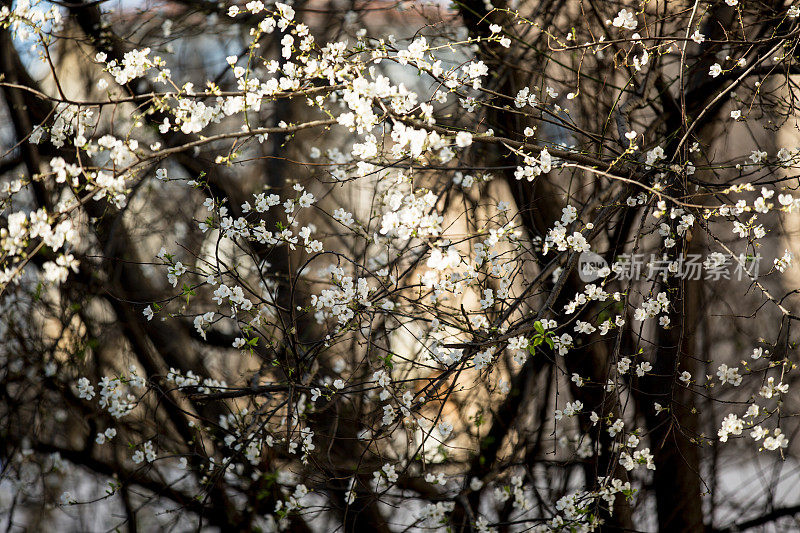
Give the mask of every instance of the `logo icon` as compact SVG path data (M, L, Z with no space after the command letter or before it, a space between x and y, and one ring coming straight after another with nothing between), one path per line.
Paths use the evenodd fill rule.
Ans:
M608 265L605 259L596 253L589 251L580 253L578 264L578 271L580 279L584 282L591 282L596 280L603 276L608 275L609 271Z

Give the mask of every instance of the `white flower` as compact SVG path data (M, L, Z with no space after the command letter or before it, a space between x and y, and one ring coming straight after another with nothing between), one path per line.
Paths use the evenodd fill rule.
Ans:
M437 429L442 438L442 440L446 440L451 434L453 430L453 425L446 421L442 421L437 425Z
M383 412L382 423L383 425L387 425L391 424L394 419L395 415L394 408L390 405L384 405L383 408L384 414Z
M779 258L774 259L774 264L776 269L782 273L791 266L793 255L788 249L786 249L783 256Z
M742 381L742 377L738 371L738 367L729 368L726 364L721 364L718 368L717 375L721 383L728 383L734 386L740 385Z
M766 437L764 440L764 448L768 450L775 450L779 448L784 448L788 447L788 439L782 432L779 428L775 428L773 432L773 436Z
M711 66L709 71L709 75L715 78L719 76L722 72L722 70L721 66L717 63L716 63Z
M757 150L753 150L750 156L750 160L755 164L757 164L761 162L766 159L767 155L768 154L764 151Z
M625 29L632 30L636 29L638 25L638 21L636 19L635 13L631 11L622 8L612 22L613 27L624 27Z
M652 370L652 366L651 363L645 361L637 365L636 372L637 376L642 377L648 372Z
M577 400L573 402L567 402L563 411L559 410L555 410L555 419L560 420L564 417L571 417L576 415L583 409L583 405L581 401Z
M779 382L776 386L774 377L768 377L766 384L762 386L759 392L759 395L765 398L770 399L778 393L784 394L788 392L789 386L781 382Z
M470 146L472 143L472 135L468 132L462 131L457 134L455 139L457 147L464 148Z
M758 441L770 434L768 430L759 425L752 428L750 435L755 441Z
M663 159L667 156L666 155L662 147L658 146L651 150L646 153L646 164L651 166L655 164L658 160Z
M475 79L488 74L488 68L481 60L476 62L472 62L465 67L467 74L471 79Z
M387 464L382 467L381 471L374 473L380 476L381 472L385 477L390 483L395 483L399 479L399 475L396 473L396 469L394 465Z
M750 417L751 418L758 416L760 408L757 404L751 404L748 408L747 413L743 416L746 418Z
M83 377L78 380L77 385L78 392L81 399L91 400L95 396L94 387L90 383L88 379Z
M617 419L611 426L609 426L607 430L610 436L613 437L622 432L624 428L624 421L621 419Z
M741 435L744 425L744 421L738 418L735 414L731 413L726 416L718 433L721 442L727 442L729 434L737 435Z

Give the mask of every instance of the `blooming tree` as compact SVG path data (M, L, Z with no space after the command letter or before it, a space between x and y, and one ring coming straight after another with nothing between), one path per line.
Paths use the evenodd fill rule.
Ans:
M161 2L145 4L0 1L0 308L0 465L0 508L10 526L150 529L453 531L721 531L788 524L799 510L784 482L797 469L794 332L799 278L791 270L798 210L797 72L800 7L779 2L721 0L686 2L408 2Z

